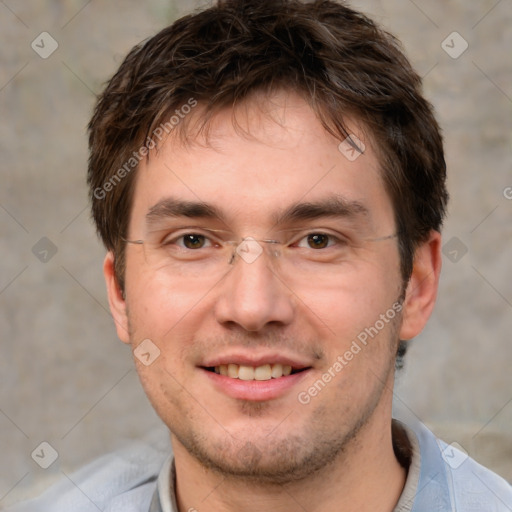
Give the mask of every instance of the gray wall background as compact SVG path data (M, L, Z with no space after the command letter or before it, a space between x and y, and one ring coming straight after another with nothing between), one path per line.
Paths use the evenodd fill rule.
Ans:
M0 507L34 493L94 457L147 435L155 429L166 435L139 386L128 348L117 340L108 310L101 269L104 251L97 239L89 217L84 176L87 156L85 129L96 95L131 47L200 3L182 0L113 0L1 0L0 5L0 141L1 155L0 218L1 269L0 278ZM512 89L510 53L512 46L512 5L510 0L434 0L423 2L409 0L353 1L352 5L372 15L401 39L410 58L424 80L426 94L435 106L445 134L451 198L450 213L444 232L444 266L438 304L426 331L413 342L396 389L396 404L425 422L448 442L456 441L474 457L512 481L512 342L512 271L512 184L511 159ZM45 440L58 452L58 459L46 470L39 467L30 454ZM45 59L30 46L34 40L40 54L50 51L52 42L40 33L46 31L58 42L58 49Z

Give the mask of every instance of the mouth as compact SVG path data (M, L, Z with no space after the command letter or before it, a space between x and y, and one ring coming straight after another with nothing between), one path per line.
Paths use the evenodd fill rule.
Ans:
M273 357L269 355L258 358L240 356L224 357L209 361L205 365L198 367L207 378L215 390L228 397L244 401L268 401L278 399L283 399L288 396L295 396L292 390L305 384L300 384L313 369L313 366L307 366L295 360L284 357Z
M278 363L268 363L257 366L244 365L233 363L221 364L217 366L202 367L207 371L233 379L245 381L268 381L274 379L278 379L303 372L309 369L309 367L293 367L289 365Z

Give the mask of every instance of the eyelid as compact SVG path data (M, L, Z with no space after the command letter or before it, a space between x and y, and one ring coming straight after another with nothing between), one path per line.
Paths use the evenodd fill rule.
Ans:
M305 229L301 230L301 232L297 234L287 242L287 245L292 245L296 244L305 238L311 235L323 235L327 236L331 239L337 243L345 244L349 242L349 237L338 232L334 232L333 230L325 229L319 228L321 229Z
M169 227L151 231L156 239L154 243L161 246L176 242L181 237L191 234L202 235L213 243L231 245L242 242L242 237L238 240L234 234L227 230L210 228L194 225L184 225L174 228ZM297 228L287 228L276 231L277 238L272 237L267 237L258 240L262 242L272 242L284 245L292 245L297 243L303 238L313 234L321 234L329 237L339 243L349 243L350 236L333 229L318 227L299 227ZM159 232L165 232L161 237L156 237Z
M205 247L210 247L224 243L219 238L214 235L213 231L203 228L181 228L166 235L157 245L164 246L175 244L182 249L185 249L182 244L178 244L178 240L182 239L188 235L193 235L202 236L210 243Z
M160 244L168 240L174 240L186 235L190 235L192 234L204 236L205 238L214 239L221 241L221 239L218 235L221 233L230 233L226 230L221 230L206 228L199 226L181 226L176 228L172 228L160 229L152 232L156 235L156 233L162 232L166 233L162 236Z

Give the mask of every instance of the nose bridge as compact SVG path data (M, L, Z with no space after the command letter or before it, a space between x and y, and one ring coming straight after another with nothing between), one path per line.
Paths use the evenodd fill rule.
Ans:
M231 264L235 263L237 259L241 260L247 264L252 264L261 257L264 253L271 258L278 255L278 249L279 242L270 239L262 240L257 240L253 237L249 236L241 240L236 246L230 262Z
M293 306L290 294L286 288L281 283L273 267L273 262L279 247L271 241L258 241L251 237L246 237L234 249L230 262L233 267L226 277L216 308L217 319L221 322L235 322L247 330L256 331L262 328L271 321L286 324L291 321L293 314Z

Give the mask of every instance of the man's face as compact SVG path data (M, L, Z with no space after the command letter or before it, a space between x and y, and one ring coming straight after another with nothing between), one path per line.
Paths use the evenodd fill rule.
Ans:
M389 419L395 354L401 315L389 313L402 291L398 250L392 206L384 188L372 142L354 121L350 128L366 144L365 152L354 160L338 149L339 141L327 134L309 107L298 97L282 94L274 99L271 113L262 113L253 101L237 112L238 124L251 134L247 137L233 127L232 111L217 114L211 127L210 144L183 146L171 137L138 171L129 230L129 240L144 240L144 244L128 244L126 258L126 311L129 336L119 327L120 337L135 347L148 338L161 353L148 367L136 360L141 380L151 403L172 432L176 451L183 448L202 463L227 473L277 481L302 477L331 461L365 430L384 428ZM228 242L248 237L258 240L240 248ZM251 367L264 380L254 380ZM163 248L157 243L163 240L171 244ZM267 379L272 369L278 378Z

